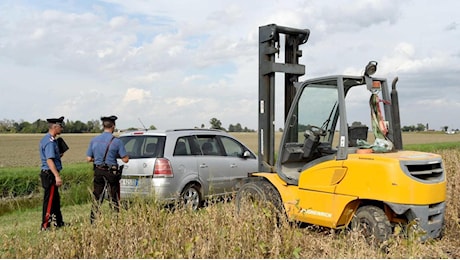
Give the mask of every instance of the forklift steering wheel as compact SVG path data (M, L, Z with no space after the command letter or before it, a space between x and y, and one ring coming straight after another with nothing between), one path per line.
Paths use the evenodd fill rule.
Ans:
M325 136L326 132L326 131L321 128L317 126L311 125L310 124L304 134L306 138L312 134L315 136Z

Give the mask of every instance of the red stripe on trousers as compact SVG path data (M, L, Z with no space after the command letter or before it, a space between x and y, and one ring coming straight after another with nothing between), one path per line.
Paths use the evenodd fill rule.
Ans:
M46 216L45 214L45 219L44 228L48 228L50 213L53 199L54 195L54 192L55 186L53 183L50 190L50 195L47 207Z

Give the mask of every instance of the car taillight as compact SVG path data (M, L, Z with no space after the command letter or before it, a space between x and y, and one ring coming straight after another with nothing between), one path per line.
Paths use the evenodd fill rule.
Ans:
M155 161L153 176L154 174L154 177L173 177L173 173L170 162L168 159L162 158L157 158Z

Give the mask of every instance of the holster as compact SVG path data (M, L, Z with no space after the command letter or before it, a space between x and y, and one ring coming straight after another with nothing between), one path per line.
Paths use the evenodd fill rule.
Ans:
M121 179L123 169L124 165L118 166L116 165L110 166L103 164L105 165L97 165L99 166L93 165L95 172L98 170L103 172L107 172L111 174L116 177L116 178Z
M109 169L109 171L113 174L117 176L120 175L121 177L123 169L124 165L118 166L114 166L116 165L112 166Z
M49 170L43 170L40 172L40 176L42 187L45 189L47 189L52 186L55 182L55 178L53 173Z

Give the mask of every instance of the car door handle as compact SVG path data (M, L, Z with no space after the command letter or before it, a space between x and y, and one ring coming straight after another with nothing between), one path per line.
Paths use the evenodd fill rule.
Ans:
M202 168L208 168L208 166L207 165L203 163L202 165L201 163L199 167Z
M230 167L233 168L237 168L237 165L233 163L234 164L230 164Z

